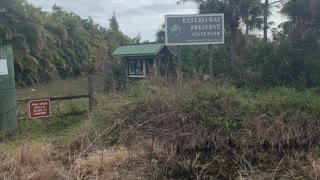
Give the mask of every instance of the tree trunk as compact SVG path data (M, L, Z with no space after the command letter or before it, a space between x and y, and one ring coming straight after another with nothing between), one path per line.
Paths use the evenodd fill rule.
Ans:
M236 59L236 43L237 29L233 28L231 28L231 60L233 63Z
M264 7L264 30L263 39L266 44L268 40L268 33L267 35L268 31L267 33L268 29L268 20L269 4L269 0L265 0Z
M231 61L232 63L235 62L236 58L236 41L238 25L239 20L240 16L239 17L240 11L239 7L236 6L235 1L236 0L232 0L231 2L232 14L232 18L230 26L231 30Z
M245 35L248 40L249 32L249 26L250 25L246 24Z

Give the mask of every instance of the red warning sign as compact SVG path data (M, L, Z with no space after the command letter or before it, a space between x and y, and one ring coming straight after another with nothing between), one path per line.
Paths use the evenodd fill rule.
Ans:
M50 101L49 99L42 99L44 100L39 100L29 101L29 115L30 119L35 119L49 117L51 116Z

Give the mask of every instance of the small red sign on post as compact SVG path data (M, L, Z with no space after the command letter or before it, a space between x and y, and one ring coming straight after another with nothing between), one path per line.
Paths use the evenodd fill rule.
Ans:
M29 115L30 119L37 119L42 118L49 117L51 116L50 101L49 99L42 99L44 100L39 100L29 101Z

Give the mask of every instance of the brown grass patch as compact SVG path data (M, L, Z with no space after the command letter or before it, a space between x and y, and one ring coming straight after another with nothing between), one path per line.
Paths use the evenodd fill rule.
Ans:
M31 179L39 171L46 167L50 164L50 160L51 154L53 150L51 144L40 142L36 142L38 143L32 142L34 143L25 143L13 153L8 153L4 158L0 166L0 176L6 179L14 179L18 178L27 179Z
M116 150L109 149L111 150L103 149L105 150L98 150L87 155L87 157L83 157L76 159L74 168L72 171L73 176L79 179L84 179L84 177L88 178L92 177L99 177L102 179L111 179L118 178L122 175L119 169L122 169L122 166L130 161L135 159L139 156L131 152L124 148L120 148Z

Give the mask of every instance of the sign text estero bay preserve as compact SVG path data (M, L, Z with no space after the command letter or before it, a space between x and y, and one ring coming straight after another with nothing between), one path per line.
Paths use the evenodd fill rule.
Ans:
M209 44L224 44L224 14L201 14L199 15L165 15L166 27L166 45L186 45Z

